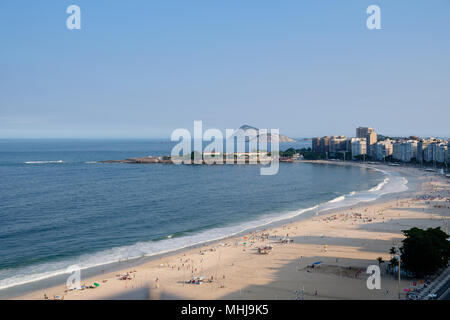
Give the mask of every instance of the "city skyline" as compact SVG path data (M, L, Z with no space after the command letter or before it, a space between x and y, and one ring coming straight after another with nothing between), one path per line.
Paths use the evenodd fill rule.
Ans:
M450 139L440 139L435 137L421 138L416 136L402 137L390 137L379 135L374 128L360 126L356 128L355 135L348 138L342 135L338 136L337 135L318 137L312 138L311 146L311 150L314 155L309 155L315 159L320 158L324 155L338 158L345 160L347 153L353 159L370 159L380 161L391 161L428 163L432 162L444 163L446 166L450 157L449 149L450 143Z

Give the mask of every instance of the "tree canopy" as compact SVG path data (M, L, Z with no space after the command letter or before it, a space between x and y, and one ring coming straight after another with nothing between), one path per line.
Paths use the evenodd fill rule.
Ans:
M406 238L402 241L404 245L400 248L401 256L401 261L404 268L409 271L420 277L429 275L448 265L448 261L450 257L450 242L448 241L449 235L448 235L438 227L439 228L429 228L425 230L417 228L402 231Z

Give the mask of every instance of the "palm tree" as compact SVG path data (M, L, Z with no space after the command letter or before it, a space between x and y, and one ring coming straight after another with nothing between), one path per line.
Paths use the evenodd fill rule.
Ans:
M391 269L393 270L398 264L398 260L397 257L393 257L389 262L391 263L389 264Z
M378 261L378 265L380 266L381 264L385 262L382 257L378 257L376 260Z

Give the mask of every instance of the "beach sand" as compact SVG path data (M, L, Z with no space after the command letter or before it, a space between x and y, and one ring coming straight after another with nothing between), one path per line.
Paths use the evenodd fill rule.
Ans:
M381 265L381 290L369 290L366 283L369 276L366 272L368 265L378 265L377 258L381 257L386 261L390 260L389 249L400 243L403 237L400 231L414 227L440 227L445 231L445 224L450 215L450 202L446 202L450 197L448 180L418 169L401 167L396 170L417 178L417 188L405 193L383 198L373 202L359 204L349 208L341 208L300 221L288 221L282 225L241 236L228 238L195 248L187 249L133 267L124 265L121 271L107 273L87 279L82 279L81 283L88 286L96 282L101 285L97 288L65 292L66 288L64 282L59 286L36 291L20 296L15 299L44 299L44 294L51 298L61 295L65 300L78 299L285 299L292 300L298 297L306 300L315 299L398 299L398 281L396 277L385 272L385 263ZM405 288L409 288L414 279L401 279L401 290L402 298ZM204 284L186 284L193 276L205 277ZM258 254L257 247L272 246L271 254ZM417 198L423 195L441 196L445 199L425 200ZM282 238L290 238L293 242L281 243ZM314 268L309 267L320 260L320 265ZM127 280L118 280L128 273Z

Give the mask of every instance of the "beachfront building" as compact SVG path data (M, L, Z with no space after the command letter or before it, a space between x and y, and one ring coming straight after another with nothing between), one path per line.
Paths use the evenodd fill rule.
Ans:
M373 133L376 131L372 128L368 127L359 127L357 128L356 129L356 138L367 138L368 135Z
M417 159L417 151L418 141L416 140L409 140L405 141L399 141L393 144L393 158L396 160L404 162L409 162L413 159Z
M312 151L313 152L317 152L317 151L319 148L320 144L320 140L319 140L320 138L315 137L313 138L312 139L311 145Z
M448 143L441 143L437 146L436 157L436 162L441 163L447 163Z
M330 155L334 156L335 154L339 152L343 152L348 151L347 147L347 143L348 139L344 136L340 135L342 136L332 136L330 139L329 145L329 149Z
M389 139L387 139L382 141L378 141L374 146L374 157L378 160L383 160L387 157L393 154L393 141Z
M431 143L427 145L427 146L423 151L423 161L426 162L431 162L435 161L436 157L436 145L435 143Z
M417 149L418 141L416 140L410 140L408 141L402 145L402 161L404 162L408 162L412 160L413 159L417 159Z
M320 138L313 138L312 141L312 152L321 153L329 153L330 138L327 136Z
M393 143L393 151L392 155L393 159L398 160L402 159L401 158L401 144L404 142L400 141L397 141Z
M375 145L377 141L378 137L377 134L373 128L367 127L359 127L357 128L356 129L356 138L365 138L366 140L366 153L371 156L375 157L376 150Z
M417 155L417 159L419 162L428 161L426 160L425 159L425 154L429 153L428 152L429 145L433 143L434 141L434 139L423 139L418 142Z
M351 150L352 156L353 158L359 155L365 155L366 153L366 149L367 145L366 138L352 138L351 141Z
M439 139L431 138L430 139L424 140L419 143L418 152L418 160L420 156L423 158L419 161L430 162L440 162L444 163L448 155L448 141L443 140Z
M377 142L378 137L376 132L374 131L372 131L368 133L366 137L366 141L367 147L366 145L367 154L374 157L375 155L375 145Z

